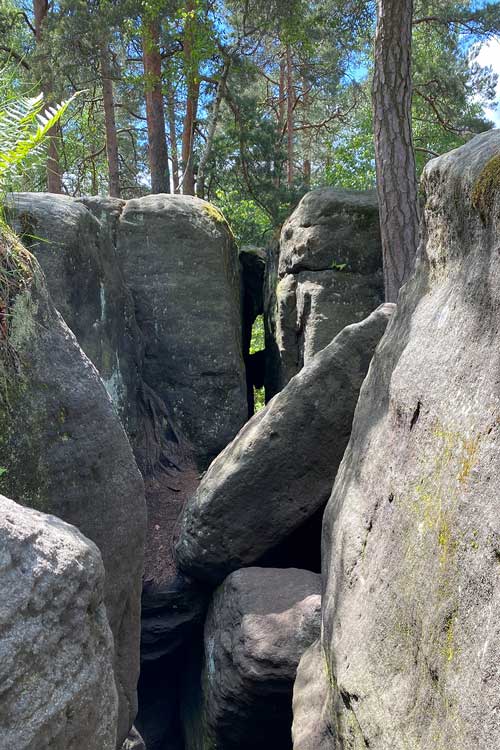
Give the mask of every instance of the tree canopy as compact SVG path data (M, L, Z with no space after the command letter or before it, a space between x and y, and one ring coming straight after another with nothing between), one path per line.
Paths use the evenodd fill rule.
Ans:
M0 0L0 65L12 91L28 97L43 91L47 103L60 102L81 90L64 121L53 130L48 161L14 179L14 188L61 191L70 195L109 193L127 198L153 191L169 191L200 195L214 202L228 215L240 242L261 242L275 229L307 189L324 184L366 189L376 184L371 97L376 5L368 0L295 0L286 4L275 0L46 0ZM496 74L476 62L481 43L500 30L498 3L416 0L413 15L411 64L413 79L412 111L413 143L418 173L428 159L463 143L474 134L492 127L483 112L495 99Z

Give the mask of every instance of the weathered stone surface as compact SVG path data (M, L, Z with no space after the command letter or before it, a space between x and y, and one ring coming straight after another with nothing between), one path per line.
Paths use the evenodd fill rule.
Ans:
M187 642L197 628L201 628L208 603L209 591L197 582L181 574L177 573L162 584L146 583L143 590L142 603L141 660L145 662L159 659L172 654Z
M375 191L366 191L344 190L333 188L321 188L307 193L283 227L280 242L279 275L291 274L306 270L320 270L346 264L347 270L353 273L374 274L380 269L380 236L378 230L378 205Z
M292 689L298 663L303 652L318 637L320 628L320 575L297 569L247 568L231 574L214 594L205 625L201 707L199 715L186 723L186 749L247 750L268 747L280 750L291 747L291 713Z
M51 194L19 193L9 196L8 207L10 221L22 237L25 244L37 258L44 272L51 297L55 305L74 334L83 350L98 370L132 442L136 443L138 428L138 402L140 387L139 374L142 356L140 335L135 322L133 300L125 285L118 262L114 244L117 219L124 205L124 201L102 198L86 199L95 212L95 216L80 202L69 197Z
M113 643L103 600L104 569L98 549L76 529L56 518L22 507L0 495L0 746L8 750L114 750L116 736L117 698L113 675Z
M231 571L254 562L264 553L283 539L317 511L328 499L336 472L347 444L359 391L375 349L386 327L393 305L383 305L364 321L346 328L322 351L260 412L247 423L236 438L212 463L184 511L176 552L180 567L190 575L218 583Z
M293 750L332 750L337 747L333 730L333 706L332 693L328 677L326 657L323 652L320 639L305 651L299 663L293 691L293 721L292 728Z
M274 339L275 352L271 352L269 367L274 367L278 372L268 376L268 397L281 389L307 362L309 358L331 341L346 325L360 321L370 313L383 299L381 275L381 247L377 199L374 191L363 192L330 188L323 188L307 193L283 227L277 252L268 265L268 276L273 277L267 285L266 298L266 315L269 338Z
M137 320L146 342L143 378L165 403L178 433L192 445L201 463L205 463L216 455L236 433L247 417L246 392L242 347L238 258L233 240L221 214L208 203L189 196L154 195L128 201L120 217L117 244L125 278L134 297Z
M115 642L115 674L120 702L118 742L123 742L134 719L136 708L136 685L139 667L140 598L145 530L145 511L143 483L125 433L97 371L84 354L51 302L40 267L33 258L31 270L27 264L21 289L10 300L7 337L0 340L0 465L7 470L0 478L0 489L22 504L56 515L76 526L97 545L101 552L106 572L105 597L107 611ZM4 253L15 252L4 242Z
M122 750L147 750L143 739L135 727L132 727L127 738L122 746Z
M498 698L500 683L500 487L499 419L500 409L498 332L500 325L500 185L493 169L500 161L500 134L498 130L478 136L464 146L428 163L422 180L426 198L423 238L416 273L401 293L395 315L377 351L360 396L350 441L325 514L323 546L323 644L336 693L337 730L340 747L403 750L486 750L500 745Z

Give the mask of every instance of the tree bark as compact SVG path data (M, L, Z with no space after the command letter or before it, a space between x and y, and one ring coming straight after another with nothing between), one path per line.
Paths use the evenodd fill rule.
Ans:
M413 0L377 0L377 27L375 41L375 68L372 93L374 120L374 134L378 193L383 256L385 292L387 301L396 301L400 287L405 283L413 269L419 237L418 189L412 136L411 113L412 91L411 60L411 33L413 9Z
M290 44L286 45L286 77L287 99L287 183L290 188L292 186L294 177L294 166L293 162L294 156L294 144L293 140L294 124L294 94L293 81L292 58Z
M286 66L286 59L282 54L280 61L279 91L278 112L278 126L279 132L281 135L285 122L285 115L286 93L285 88Z
M199 198L204 198L205 188L204 183L205 169L211 154L214 139L219 116L220 107L230 68L230 60L226 61L220 79L217 85L217 89L215 98L212 109L205 147L199 163L196 186L196 193Z
M176 119L175 116L175 104L174 91L171 79L169 78L168 84L167 101L167 110L169 130L170 148L172 167L172 171L173 193L179 193L179 164L177 144Z
M106 44L102 43L100 51L100 66L102 82L104 115L106 136L106 149L108 170L109 186L109 195L113 197L120 197L119 161L119 155L115 113L114 97L109 58L109 52Z
M311 147L311 138L308 132L304 131L303 141L302 144L304 156L303 163L303 178L304 184L309 190L311 182L311 161L310 157ZM309 116L309 86L305 68L302 73L302 108L304 125L308 124Z
M186 7L187 15L184 37L184 61L187 91L186 108L182 139L182 167L183 171L182 190L184 195L194 195L195 187L193 155L194 129L197 115L199 92L198 70L194 55L195 19L189 15L195 12L195 0L186 0Z
M41 72L41 84L45 103L50 105L52 97L53 90L52 78L50 74L50 63L45 54L41 50L44 39L44 27L47 21L49 6L48 0L33 0L35 41L39 55L39 67ZM62 173L57 143L59 130L58 124L48 131L49 144L48 142L48 156L46 165L47 179L47 188L48 192L58 194L62 193Z
M162 86L161 55L159 45L159 27L156 19L144 19L143 48L143 57L145 84L146 114L148 135L148 152L151 176L151 187L152 193L170 193L169 169Z

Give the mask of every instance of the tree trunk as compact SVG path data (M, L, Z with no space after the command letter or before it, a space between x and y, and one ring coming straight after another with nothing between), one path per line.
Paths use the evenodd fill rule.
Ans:
M144 19L143 46L143 57L145 84L146 114L148 135L148 149L151 177L151 187L152 193L170 193L170 186L169 169L162 87L161 56L159 46L159 30L157 20Z
M113 197L120 197L119 163L119 154L116 127L113 87L109 59L109 52L106 44L102 43L100 51L100 66L102 82L104 115L106 136L106 149L108 169L109 185L109 195Z
M294 145L293 141L294 123L293 119L294 115L294 94L293 81L292 58L290 44L286 45L286 70L287 106L287 183L290 188L293 184L294 172L294 167L293 163L294 155Z
M168 84L167 101L167 109L169 129L170 147L172 166L173 193L179 193L179 165L177 143L177 138L175 112L175 104L174 91L171 79L169 78Z
M413 8L413 0L377 0L377 26L375 42L375 68L373 86L374 137L377 174L377 189L379 202L386 301L396 301L400 287L405 283L413 269L419 237L419 218L416 171L412 137L411 114L412 89L411 66L411 32Z
M303 178L304 184L309 190L311 182L311 162L310 158L311 146L311 139L307 130L304 130L303 143L302 142L304 156L303 165ZM307 126L309 119L309 86L305 69L302 73L302 98L303 124Z
M280 135L282 131L285 123L285 111L286 93L285 88L286 66L286 61L284 56L281 56L280 63L279 90L278 113L278 124Z
M43 42L44 30L48 15L49 5L48 0L33 0L35 41L39 55L39 69L41 71L41 83L45 104L49 105L51 102L53 90L52 79L50 73L50 63L46 56L40 49ZM47 188L48 192L58 194L62 193L62 175L57 143L59 130L59 126L56 125L48 131L49 142L48 147L48 155L46 167L47 175Z
M204 198L205 187L204 185L205 169L211 154L214 139L219 116L220 107L230 68L230 59L225 64L218 84L215 98L212 109L205 147L199 163L196 187L197 197Z
M184 37L184 60L187 91L186 108L182 139L182 165L183 171L182 186L183 194L194 195L195 191L193 152L194 130L197 114L199 91L198 71L193 55L195 28L195 20L191 15L195 10L195 4L193 0L187 0L186 5L187 16Z

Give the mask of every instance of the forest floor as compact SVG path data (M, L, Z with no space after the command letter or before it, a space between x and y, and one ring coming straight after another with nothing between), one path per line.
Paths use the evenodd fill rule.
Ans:
M144 577L144 581L158 585L166 582L176 575L176 566L174 556L174 547L178 531L181 512L190 496L195 492L200 480L200 472L193 464L189 464L180 471L164 472L155 477L146 479L146 498L148 514L148 523L146 547Z

